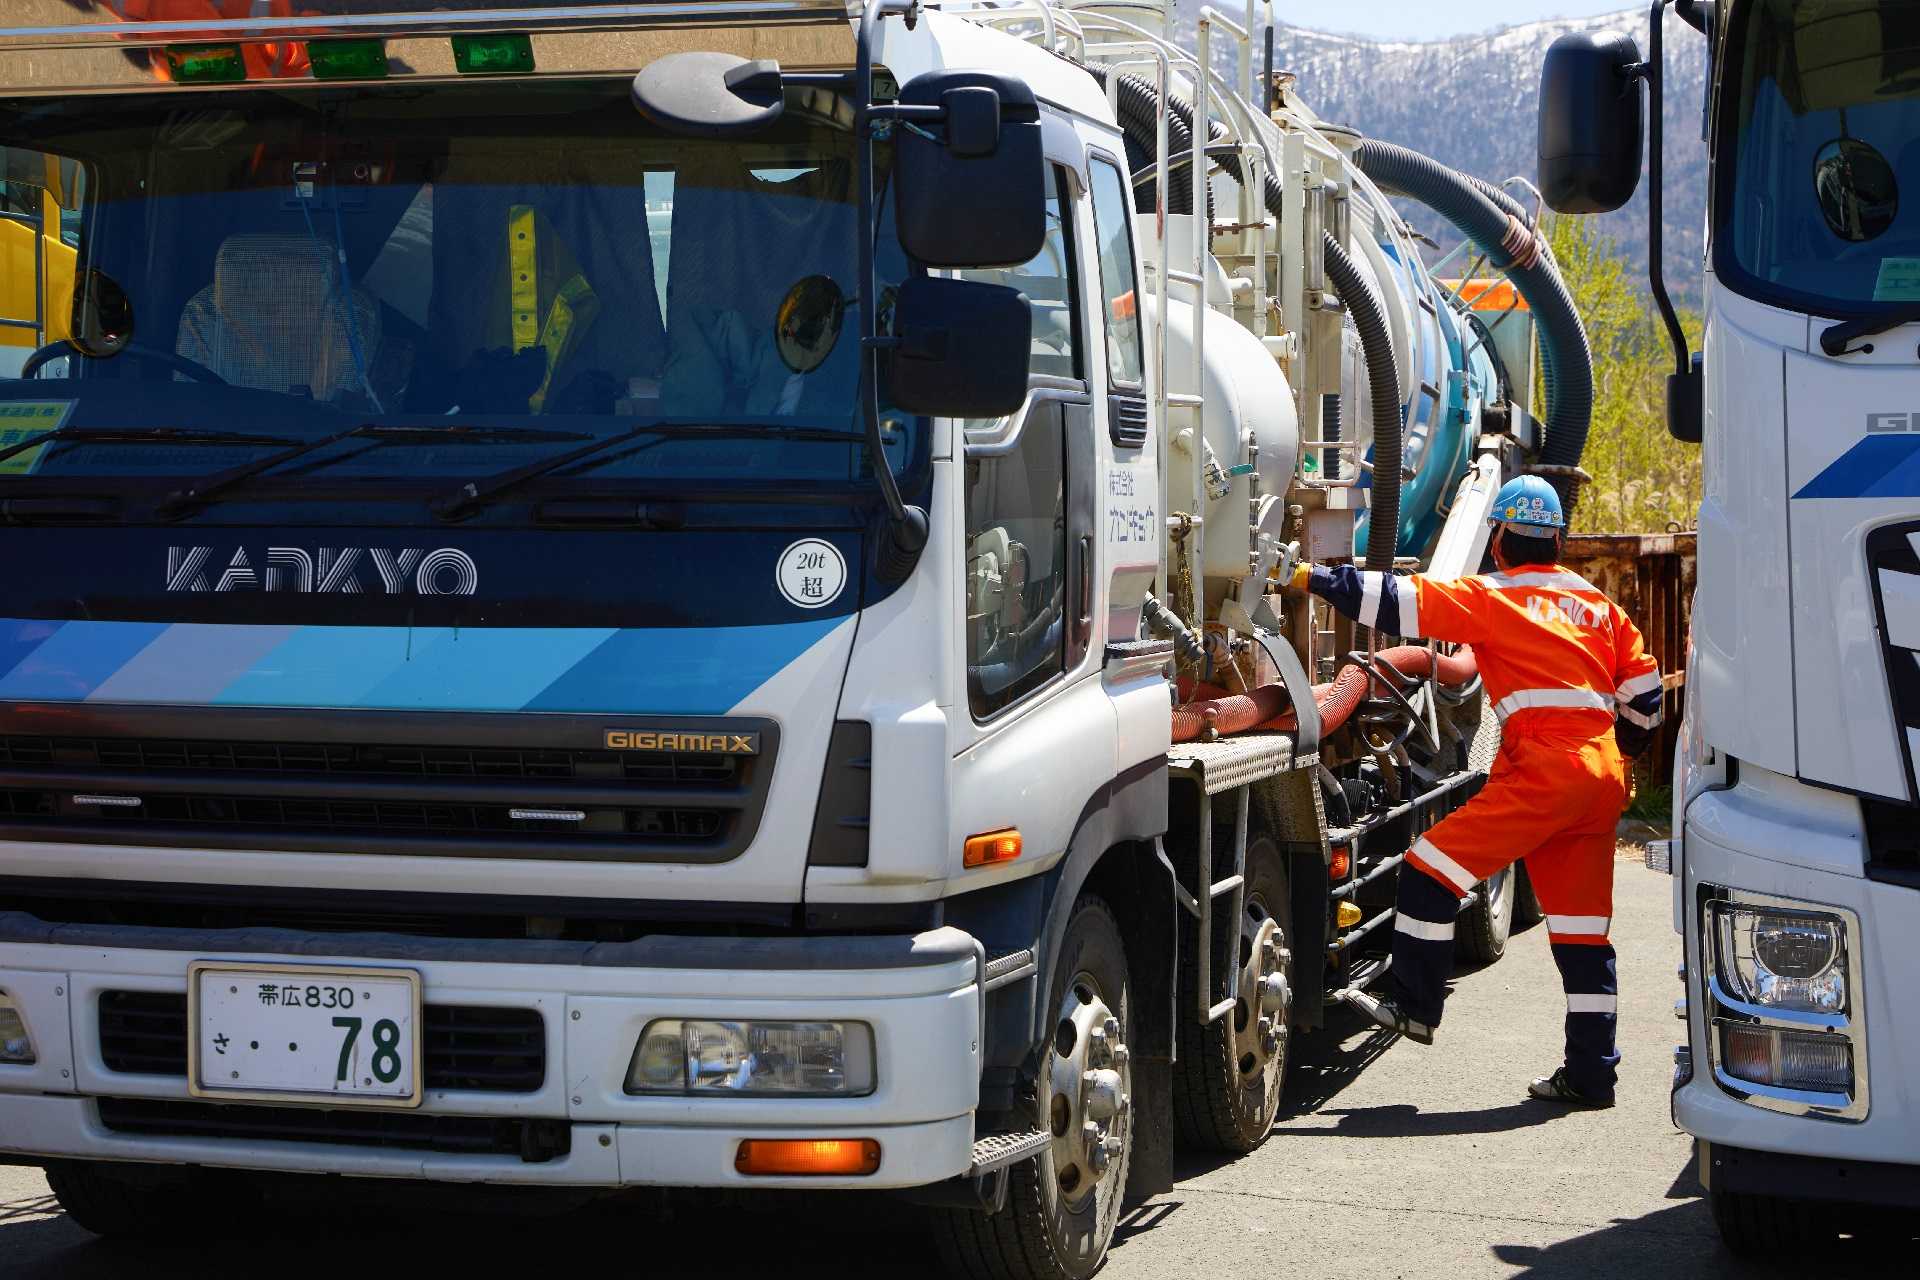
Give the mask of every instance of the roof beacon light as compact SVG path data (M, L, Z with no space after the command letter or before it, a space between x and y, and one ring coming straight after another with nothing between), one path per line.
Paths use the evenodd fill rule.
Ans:
M163 52L166 67L172 80L184 84L210 84L243 82L248 78L244 57L238 44L179 46L168 47Z
M451 38L457 70L463 74L528 74L535 70L534 54L530 37L522 32L509 34L456 35Z
M343 39L308 42L308 53L313 77L320 80L361 80L386 78L390 72L384 41L377 39Z

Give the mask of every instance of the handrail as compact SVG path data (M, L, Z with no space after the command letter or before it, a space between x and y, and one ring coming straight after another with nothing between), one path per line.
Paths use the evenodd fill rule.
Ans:
M966 458L989 458L1006 456L1018 449L1027 422L1040 405L1049 403L1082 404L1091 402L1091 391L1086 381L1030 374L1030 385L1019 410L997 421L998 430L978 433L963 428L963 447Z

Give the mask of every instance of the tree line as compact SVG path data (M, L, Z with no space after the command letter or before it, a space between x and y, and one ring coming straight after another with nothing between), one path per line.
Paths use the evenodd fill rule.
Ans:
M1645 533L1695 529L1701 495L1700 448L1674 441L1666 430L1665 385L1674 365L1666 331L1644 283L1617 250L1616 243L1596 230L1591 219L1553 216L1545 226L1547 237L1587 331L1593 354L1594 406L1583 465L1593 478L1582 494L1573 524L1578 533ZM1698 314L1682 309L1681 323L1696 351L1701 327Z

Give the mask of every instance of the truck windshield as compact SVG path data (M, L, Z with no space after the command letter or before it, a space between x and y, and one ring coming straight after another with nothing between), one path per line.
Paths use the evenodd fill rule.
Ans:
M1920 302L1920 6L1900 0L1751 0L1734 8L1728 39L1719 158L1716 270L1723 282L1742 293L1794 310L1835 317L1873 316Z
M41 254L7 253L0 418L43 429L64 426L270 432L298 445L358 424L467 427L463 440L369 449L359 436L301 458L300 472L412 479L439 493L451 477L490 476L552 450L555 431L586 441L630 431L638 420L760 428L719 438L681 431L595 461L593 482L727 477L856 483L869 472L859 447L822 434L859 430L853 136L834 98L791 107L775 126L748 139L697 140L658 133L633 111L624 82L479 84L0 102L0 136L10 177L23 175L22 208L58 211ZM152 449L62 443L0 463L0 470L127 475L205 473L272 453L269 445ZM26 352L64 335L76 280L108 280L132 313L130 348L109 358L56 358L30 378L18 377ZM914 460L919 423L889 413L886 434L896 468ZM898 249L883 235L878 257L884 279L904 275ZM0 229L33 234L35 218L17 217ZM475 427L523 428L475 439Z

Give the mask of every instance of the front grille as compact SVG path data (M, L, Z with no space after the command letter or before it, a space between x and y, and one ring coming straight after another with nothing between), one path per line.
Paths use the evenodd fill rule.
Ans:
M306 851L715 862L743 852L758 824L769 785L777 730L769 723L697 718L668 725L620 722L628 738L655 738L635 729L758 745L756 752L608 748L611 725L598 717L251 711L219 708L79 708L26 705L0 709L0 836L28 840L64 840Z
M1878 528L1867 536L1869 567L1884 652L1899 749L1908 768L1909 801L1920 802L1920 628L1914 623L1916 602L1920 602L1920 523Z
M544 1020L537 1009L427 1004L424 1009L423 1071L426 1089L529 1094L544 1084L546 1053ZM187 1000L184 993L104 991L99 998L99 1037L103 1062L112 1072L185 1077L187 1070Z
M50 791L0 791L0 814L26 820L56 820L75 815L103 823L145 828L160 826L201 829L225 827L263 832L330 832L373 836L411 832L482 837L516 833L544 835L559 828L577 838L634 834L665 841L706 843L719 833L726 817L723 811L698 807L610 806L539 810L566 813L568 818L526 817L528 806L365 801L352 799L261 797L197 793L141 795L139 804L111 805Z
M186 770L369 777L470 777L559 780L621 779L684 785L732 785L738 781L742 756L684 755L652 751L479 749L448 746L331 744L111 738L75 738L11 735L0 738L0 767L160 771Z
M411 1111L335 1110L301 1107L245 1106L171 1100L102 1098L97 1104L102 1125L112 1133L140 1136L294 1142L406 1149L451 1154L516 1156L529 1163L540 1163L570 1153L570 1127L563 1121L429 1115Z

